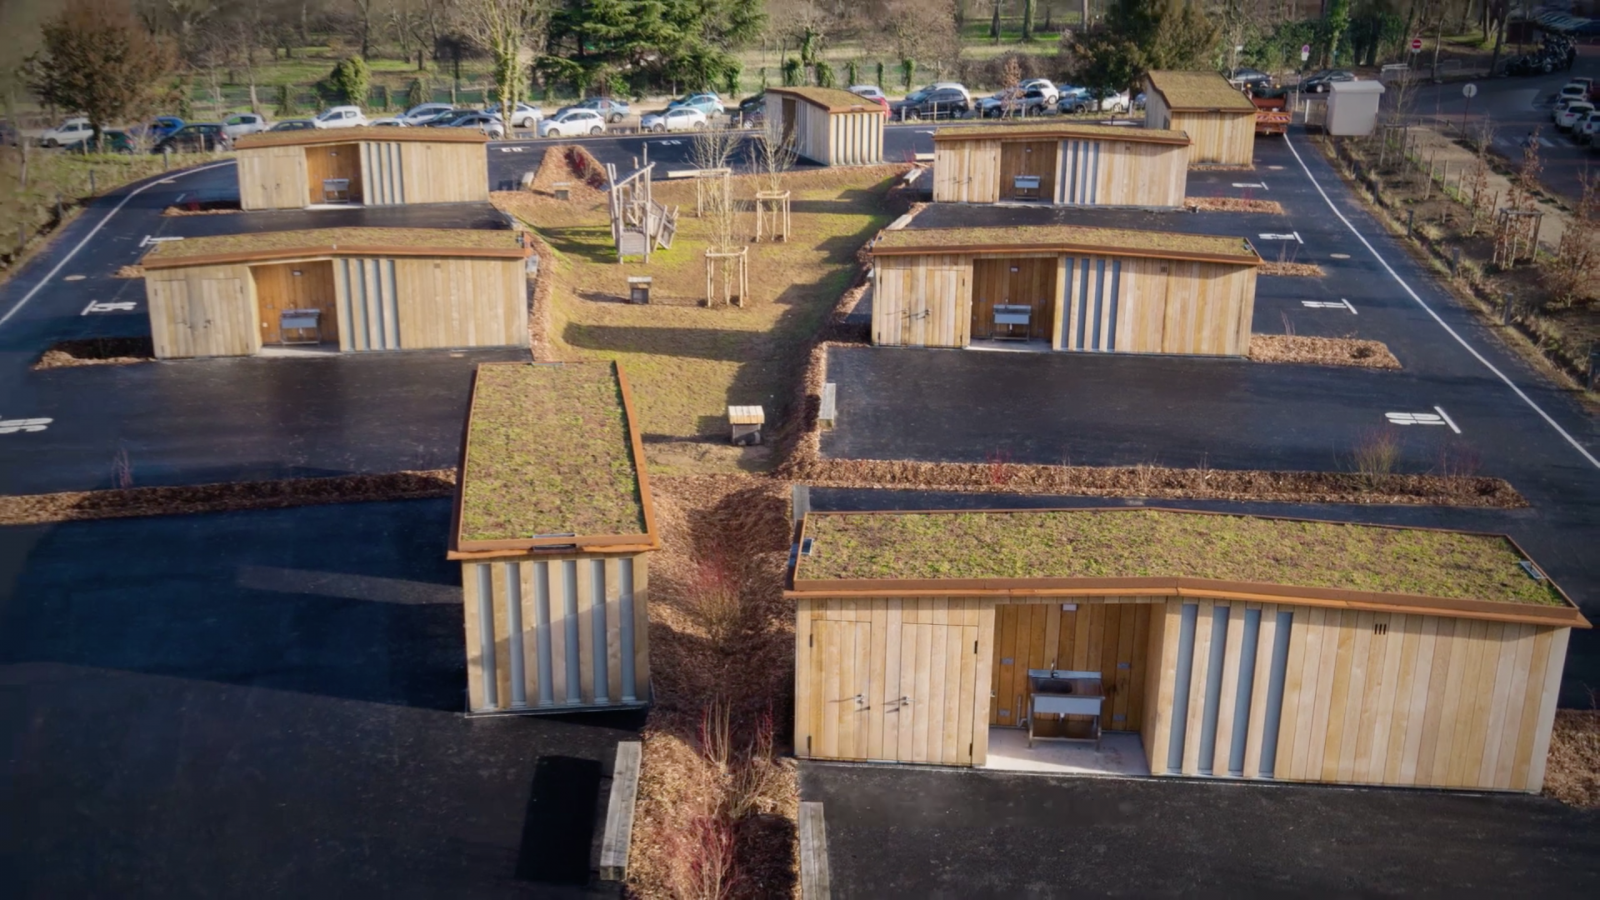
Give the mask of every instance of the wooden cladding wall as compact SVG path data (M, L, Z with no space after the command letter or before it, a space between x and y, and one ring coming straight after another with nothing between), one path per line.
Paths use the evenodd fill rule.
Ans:
M935 143L934 180L934 202L993 203L999 200L1001 141L997 140L945 141Z
M797 600L795 747L801 758L875 760L955 765L983 765L987 757L989 697L995 618L992 601L956 598Z
M526 346L528 339L528 301L524 260L517 259L429 258L400 258L393 262L400 346L406 349L505 346Z
M1037 340L1050 340L1055 331L1054 322L1058 284L1058 258L1053 255L1028 254L1011 257L974 259L972 263L972 288L970 338L986 338L1010 334L1004 326L997 326L994 321L994 308L996 304L1029 306L1031 311L1027 337Z
M882 112L875 109L869 112L834 113L828 116L830 130L828 156L823 162L828 165L874 165L882 162L882 134L884 119Z
M617 556L557 556L462 564L469 709L474 713L557 711L575 708L635 706L649 702L647 564L643 555Z
M969 344L973 285L972 257L965 255L932 255L912 257L883 257L874 261L873 322L873 340L876 345L889 346L961 348Z
M363 203L362 162L359 143L315 145L302 148L305 159L307 178L307 203L312 204L324 203L326 198L324 182L331 179L348 179L348 199L354 203Z
M1149 82L1145 81L1146 106L1145 110L1144 127L1149 129L1164 130L1182 130L1176 128L1171 124L1172 118L1164 100L1164 95L1150 86Z
M1152 624L1151 642L1156 720L1145 724L1145 747L1153 772L1272 778L1283 780L1455 788L1539 791L1570 629L1431 616L1222 601L1172 601Z
M1068 205L1175 207L1182 205L1186 190L1188 147L1125 141L1076 139L1062 142L1055 202Z
M794 105L794 123L793 136L795 151L797 155L827 166L831 147L831 131L830 116L827 110L799 100ZM790 98L784 97L786 116Z
M360 144L363 181L367 188L366 204L371 205L396 205L406 203L403 173L401 162L402 155L401 142L369 142Z
M483 202L488 200L487 145L476 143L445 143L405 142L399 146L402 203Z
M395 350L403 347L397 298L396 260L377 258L342 258L334 261L338 296L340 348L345 351Z
M1241 114L1175 112L1170 114L1170 129L1185 131L1191 139L1188 158L1190 165L1205 164L1253 167L1253 160L1256 121L1253 111Z
M1005 199L1047 199L1056 196L1056 176L1059 142L1054 140L1038 141L1004 141L1000 150L1000 171L999 188L1000 196ZM1018 176L1032 176L1040 178L1037 191L1018 192L1015 181Z
M254 265L249 267L255 290L262 344L280 344L284 340L280 328L282 311L292 309L316 309L320 311L320 337L323 342L340 342L339 294L334 273L334 264L326 259L300 262ZM298 340L304 336L291 330L291 337Z
M250 355L259 351L261 343L254 281L247 266L239 264L151 270L146 274L145 285L154 352L157 358L175 358Z
M1063 259L1065 322L1054 343L1055 348L1079 351L1114 351L1119 349L1118 338L1119 326L1123 324L1122 279L1123 259L1069 256ZM1120 349L1131 350L1128 339L1124 338Z
M1152 607L1164 615L1164 598L1084 597L1072 603L1015 603L996 606L995 647L989 725L1018 726L1025 724L1029 691L1028 669L1054 669L1101 672L1105 694L1101 728L1110 731L1140 731L1145 721L1147 658Z
M307 161L305 149L298 145L242 150L237 153L237 167L241 208L246 211L268 209L301 209L307 204Z

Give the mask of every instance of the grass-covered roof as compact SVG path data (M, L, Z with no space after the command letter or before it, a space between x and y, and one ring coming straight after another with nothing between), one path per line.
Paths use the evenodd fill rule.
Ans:
M1159 70L1146 73L1150 83L1163 97L1170 111L1197 111L1254 112L1256 108L1252 102L1218 73L1207 71L1189 71Z
M624 381L614 363L497 363L478 366L459 481L459 549L512 549L483 543L526 545L574 543L572 537L637 536L636 544L649 543L648 484L640 468L636 437L625 398Z
M472 255L519 257L524 252L516 232L509 230L404 228L344 227L272 232L254 232L193 238L159 243L146 255L142 263L148 268L182 264L183 260L194 258L216 260L236 257L242 260L280 256L286 253L325 254L342 250L349 252L376 249L406 250L413 255L425 255L427 251L438 251L438 255L449 256L453 252L467 251Z
M1342 523L1148 509L846 514L814 513L806 516L806 535L814 540L812 555L799 559L796 581L1182 578L1560 607L1567 602L1549 581L1533 580L1520 565L1525 557L1502 536Z
M1009 252L1052 251L1079 251L1088 253L1229 262L1259 266L1261 259L1248 241L1244 238L1051 224L1032 226L979 226L956 228L906 228L884 232L872 249L874 255L916 255L922 253L949 253L964 250L1001 254Z
M318 128L260 132L239 138L234 144L235 151L269 147L353 143L363 141L453 143L488 144L489 137L477 129L465 128L374 126L343 128Z
M1052 138L1100 140L1124 140L1132 142L1188 145L1191 141L1185 132L1176 130L1148 129L1136 126L1119 126L1069 122L1031 122L1018 121L1014 124L996 124L942 127L934 133L935 143L967 140L1024 139Z
M817 87L773 87L767 89L767 93L791 95L805 100L813 104L827 108L830 112L865 111L881 111L882 107L877 102L842 89Z

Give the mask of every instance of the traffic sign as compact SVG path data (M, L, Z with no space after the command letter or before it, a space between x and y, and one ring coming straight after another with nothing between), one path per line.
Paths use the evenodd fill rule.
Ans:
M1311 48L1309 44L1303 44L1300 50L1300 56L1303 63L1309 59Z
M1477 86L1472 83L1463 84L1462 93L1465 98L1470 99L1475 96L1478 91Z
M1420 38L1413 38L1410 43L1410 49L1412 53L1417 53L1421 51L1423 47L1423 40Z

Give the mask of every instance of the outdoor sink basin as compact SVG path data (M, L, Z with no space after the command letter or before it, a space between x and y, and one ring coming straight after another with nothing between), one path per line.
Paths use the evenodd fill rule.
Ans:
M1075 679L1048 677L1030 676L1030 686L1032 693L1039 694L1072 695L1082 692L1078 686L1079 681Z

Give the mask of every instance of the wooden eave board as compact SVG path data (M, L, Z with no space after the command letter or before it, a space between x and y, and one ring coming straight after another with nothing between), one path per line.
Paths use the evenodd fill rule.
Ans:
M1248 240L1244 238L1057 225L1029 227L909 228L886 232L869 248L872 256L913 256L963 254L1006 257L1035 252L1061 253L1222 263L1255 267L1263 261Z
M596 553L624 554L659 549L660 541L639 430L628 381L619 364L611 363L571 363L562 365L607 365L613 368L623 409L623 420L628 433L628 454L636 477L640 510L645 526L643 533L625 534L587 534L557 535L501 540L463 540L461 536L463 504L467 480L466 473L473 411L478 385L476 372L469 401L469 411L463 425L456 491L454 497L447 560L479 560L521 557L537 552ZM484 363L478 369L488 366L521 366L529 363Z
M482 132L465 128L419 128L369 126L352 128L307 129L279 132L262 132L242 137L235 142L234 149L244 151L269 148L369 142L446 143L461 144L487 144L490 138Z
M1191 142L1186 132L1173 130L1146 129L1133 126L1126 127L1047 123L1043 124L1028 123L1006 126L961 126L941 128L935 132L933 138L936 143L954 143L966 141L1027 141L1057 139L1076 139L1098 141L1122 141L1180 146L1188 146Z

